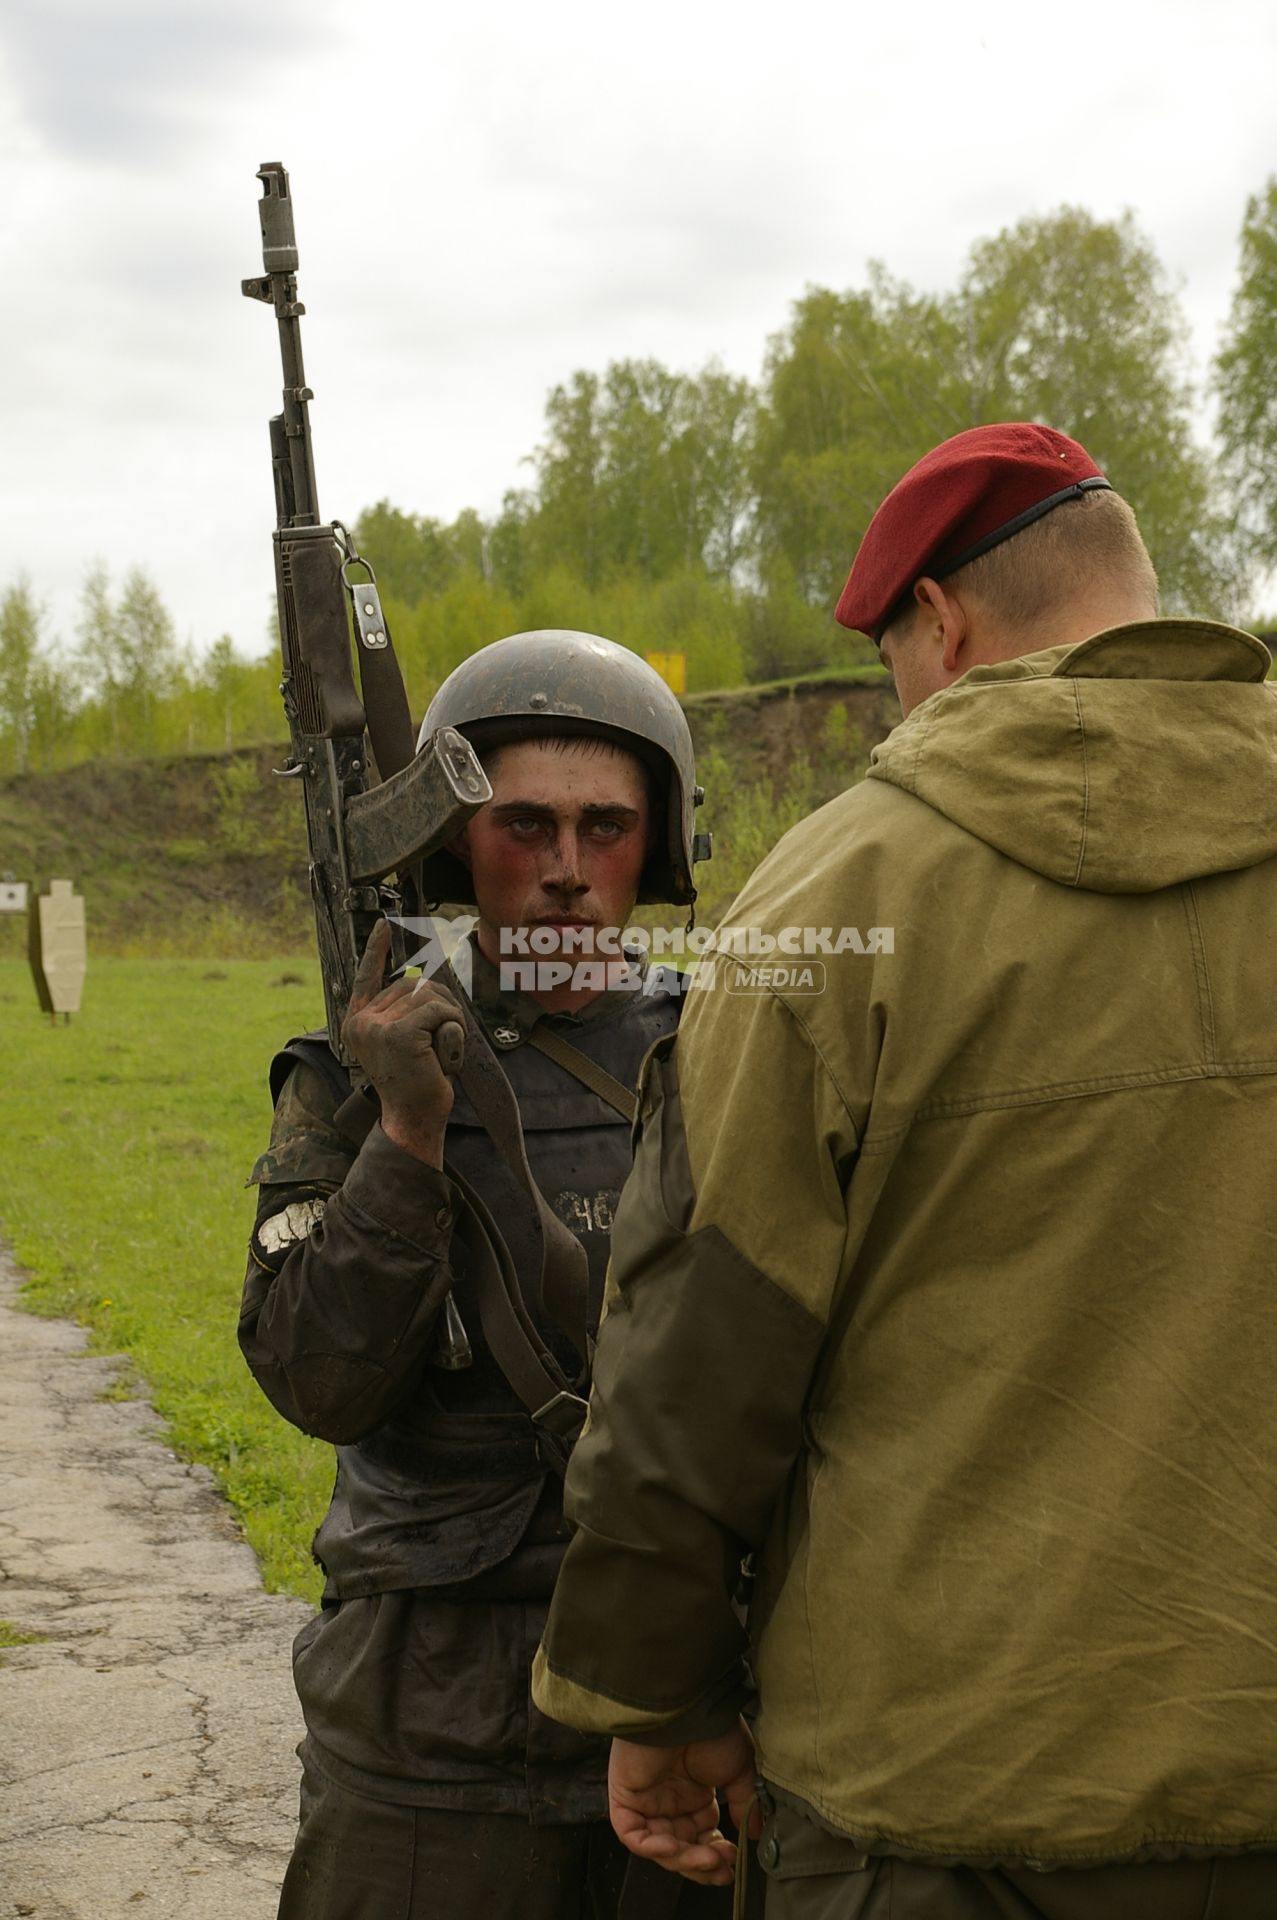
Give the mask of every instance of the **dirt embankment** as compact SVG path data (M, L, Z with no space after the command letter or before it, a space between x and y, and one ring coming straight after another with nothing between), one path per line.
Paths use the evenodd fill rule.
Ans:
M830 723L845 715L841 725L851 749L866 754L900 721L900 710L887 674L875 669L857 669L845 675L833 674L753 688L693 696L684 702L698 755L715 746L729 759L743 781L764 781L783 789L796 759L820 757L820 743L829 737Z
M167 954L196 951L260 954L307 949L311 936L298 783L273 776L286 754L281 744L215 755L83 764L59 773L11 777L0 784L0 874L42 883L55 876L72 878L86 897L91 942L97 951ZM721 754L731 766L733 785L763 784L782 791L797 758L810 760L831 737L844 741L850 760L882 739L899 717L889 681L875 668L692 697L685 704L699 755ZM0 918L0 953L20 951L26 933L18 917ZM831 792L839 785L836 764L830 768ZM713 825L713 793L705 817Z

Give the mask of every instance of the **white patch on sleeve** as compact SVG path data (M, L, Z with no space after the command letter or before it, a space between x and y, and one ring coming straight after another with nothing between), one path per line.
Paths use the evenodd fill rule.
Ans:
M322 1219L326 1205L325 1198L313 1198L292 1203L281 1212L261 1222L257 1230L257 1239L263 1251L268 1254L277 1253L308 1237L311 1230Z

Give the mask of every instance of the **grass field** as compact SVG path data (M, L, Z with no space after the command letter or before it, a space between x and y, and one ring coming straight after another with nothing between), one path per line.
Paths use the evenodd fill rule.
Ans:
M289 1428L264 1399L241 1359L234 1333L253 1198L242 1184L270 1129L266 1064L278 1044L323 1018L317 971L310 961L91 960L81 1015L54 1027L39 1011L24 962L0 960L0 1117L5 1152L0 1187L0 1228L32 1277L26 1303L41 1313L75 1317L90 1326L95 1351L125 1353L166 1423L174 1449L213 1468L260 1558L268 1587L315 1599L320 1583L308 1546L332 1485L332 1451Z
M18 915L0 919L0 1228L31 1277L26 1302L36 1311L85 1321L97 1351L124 1352L182 1456L209 1464L229 1497L271 1588L316 1598L320 1582L308 1548L332 1485L332 1450L297 1433L275 1414L243 1365L234 1334L253 1199L242 1184L270 1129L266 1069L273 1050L322 1018L317 968L311 958L220 958L311 938L307 913L276 872L285 825L294 860L303 857L297 830L253 754L211 770L203 764L76 769L67 779L0 786L0 833L34 870L81 875L89 920L90 968L81 1015L56 1027L39 1013L23 954L26 927ZM888 725L876 707L870 736L847 701L845 674L798 699L753 689L747 760L724 695L702 701L699 771L714 800L704 811L717 836L713 863L700 871L702 924L712 924L781 832L860 774L869 745ZM635 917L648 924L668 921L668 909L648 908ZM62 856L72 820L79 865ZM97 838L83 845L79 827L87 817Z

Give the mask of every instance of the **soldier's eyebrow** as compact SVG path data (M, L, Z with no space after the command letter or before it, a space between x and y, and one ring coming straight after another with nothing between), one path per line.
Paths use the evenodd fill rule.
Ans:
M509 800L491 804L491 813L495 816L535 815L550 818L554 817L557 810L543 801L527 800ZM613 802L589 803L580 809L581 817L592 817L605 816L627 821L636 821L640 818L638 809L618 801Z

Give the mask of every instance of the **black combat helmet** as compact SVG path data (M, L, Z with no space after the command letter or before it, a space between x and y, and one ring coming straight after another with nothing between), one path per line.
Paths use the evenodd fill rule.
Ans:
M418 747L439 727L450 726L465 734L482 758L484 749L520 739L581 735L608 739L636 755L651 772L664 815L641 876L639 902L691 905L696 898L692 864L709 856L709 835L694 832L694 811L704 796L695 783L692 737L680 704L662 678L638 655L600 636L572 630L547 629L516 634L487 645L459 665L436 692L421 726ZM471 879L464 865L443 848L423 862L424 898L467 905L475 901Z

